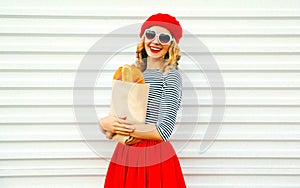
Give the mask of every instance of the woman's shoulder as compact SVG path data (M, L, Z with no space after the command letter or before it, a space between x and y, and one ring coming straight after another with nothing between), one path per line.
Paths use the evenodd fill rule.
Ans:
M183 78L182 73L183 72L179 69L172 69L167 73L165 75L166 80L173 81L171 80L178 81L182 81L182 76Z
M170 70L167 74L166 73L164 77L165 83L164 81L165 86L169 87L170 88L182 88L182 74L180 70L176 69L174 69Z
M143 73L144 77L148 79L155 79L159 80L163 79L167 82L181 82L182 80L182 71L179 69L172 69L168 71L163 73L160 70L156 69L147 69L143 71Z

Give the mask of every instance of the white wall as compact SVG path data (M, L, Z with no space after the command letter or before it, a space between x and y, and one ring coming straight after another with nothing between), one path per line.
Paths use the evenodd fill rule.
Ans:
M183 55L180 66L197 86L200 114L193 114L200 117L197 123L197 131L184 150L179 155L186 181L189 187L300 187L300 115L300 44L300 1L277 1L265 0L239 1L235 0L223 1L181 1L177 0L167 1L101 1L89 0L77 2L69 0L49 1L0 1L0 161L0 187L11 188L24 187L63 187L94 188L102 187L109 159L101 158L89 148L80 134L73 111L73 96L72 89L76 71L85 54L91 46L105 34L128 24L140 23L153 13L163 12L175 15L180 21L184 29L195 35L207 46L221 69L226 88L226 115L220 132L213 145L204 153L199 153L199 147L209 121L211 105L211 97L210 88L201 72L194 71L193 62ZM105 115L109 105L109 84L97 83L95 98L99 117ZM124 61L134 60L134 47L114 57L101 78L110 83L111 77L116 67ZM101 138L99 142L104 145L103 151L111 153L114 143ZM193 123L181 122L185 126L192 126ZM186 99L186 106L191 105ZM179 139L174 143L184 141Z

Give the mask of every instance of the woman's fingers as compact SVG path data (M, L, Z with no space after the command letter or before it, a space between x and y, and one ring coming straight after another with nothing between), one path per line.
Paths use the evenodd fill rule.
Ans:
M130 130L134 130L134 126L133 125L135 124L128 124L124 123L117 121L119 122L115 122L114 126L117 127L118 127Z
M125 117L117 117L124 120L126 120L127 116L123 116Z
M113 124L116 120L117 119L113 116L107 115L109 116L106 116L100 119L99 122L100 125L102 129L104 129L106 131L110 131L111 127L112 129Z
M106 133L106 137L109 139L113 139L112 138L114 134L111 132L107 131Z
M136 123L128 121L127 120L119 119L118 119L118 122L121 124L132 125Z
M134 126L133 128L134 123L126 120L127 119L126 115L125 117L121 117L111 116L110 115L100 119L99 123L101 128L101 131L106 135L108 139L111 139L114 134L129 135L134 131Z
M125 129L119 128L115 128L113 131L114 133L128 136L130 135L131 131L129 131Z
M119 134L128 135L134 131L134 128L131 126L129 126L125 124L115 123L113 128L112 131L114 133Z
M130 138L128 142L127 140L125 144L130 145L132 145L142 141L142 139L137 139L139 138L132 137L131 140Z

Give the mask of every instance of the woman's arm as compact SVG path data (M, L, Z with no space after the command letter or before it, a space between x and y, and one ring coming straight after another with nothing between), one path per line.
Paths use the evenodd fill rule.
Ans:
M134 124L132 125L134 129L134 130L130 135L136 138L143 139L159 140L163 140L157 129L155 124Z
M168 141L170 137L173 132L176 122L177 113L179 109L181 104L182 92L183 85L182 80L182 76L179 70L175 69L172 69L167 75L165 78L165 83L163 88L164 90L164 95L162 96L161 103L161 108L159 114L158 121L156 122L156 126L159 133L164 141Z
M101 128L106 134L109 139L109 134L111 138L113 134L120 134L128 136L132 136L136 138L143 139L162 140L162 138L159 133L155 125L156 124L135 124L137 123L127 121L127 120L115 118L114 116L107 116L103 118L101 118L99 123Z

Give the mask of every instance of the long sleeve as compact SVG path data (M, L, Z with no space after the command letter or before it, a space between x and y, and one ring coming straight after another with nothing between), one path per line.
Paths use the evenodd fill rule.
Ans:
M182 92L182 76L179 70L173 69L165 77L165 81L163 87L163 94L161 99L161 103L159 115L158 120L156 124L157 129L164 141L167 141L170 137L174 129L176 122L177 113L179 109L181 104Z

